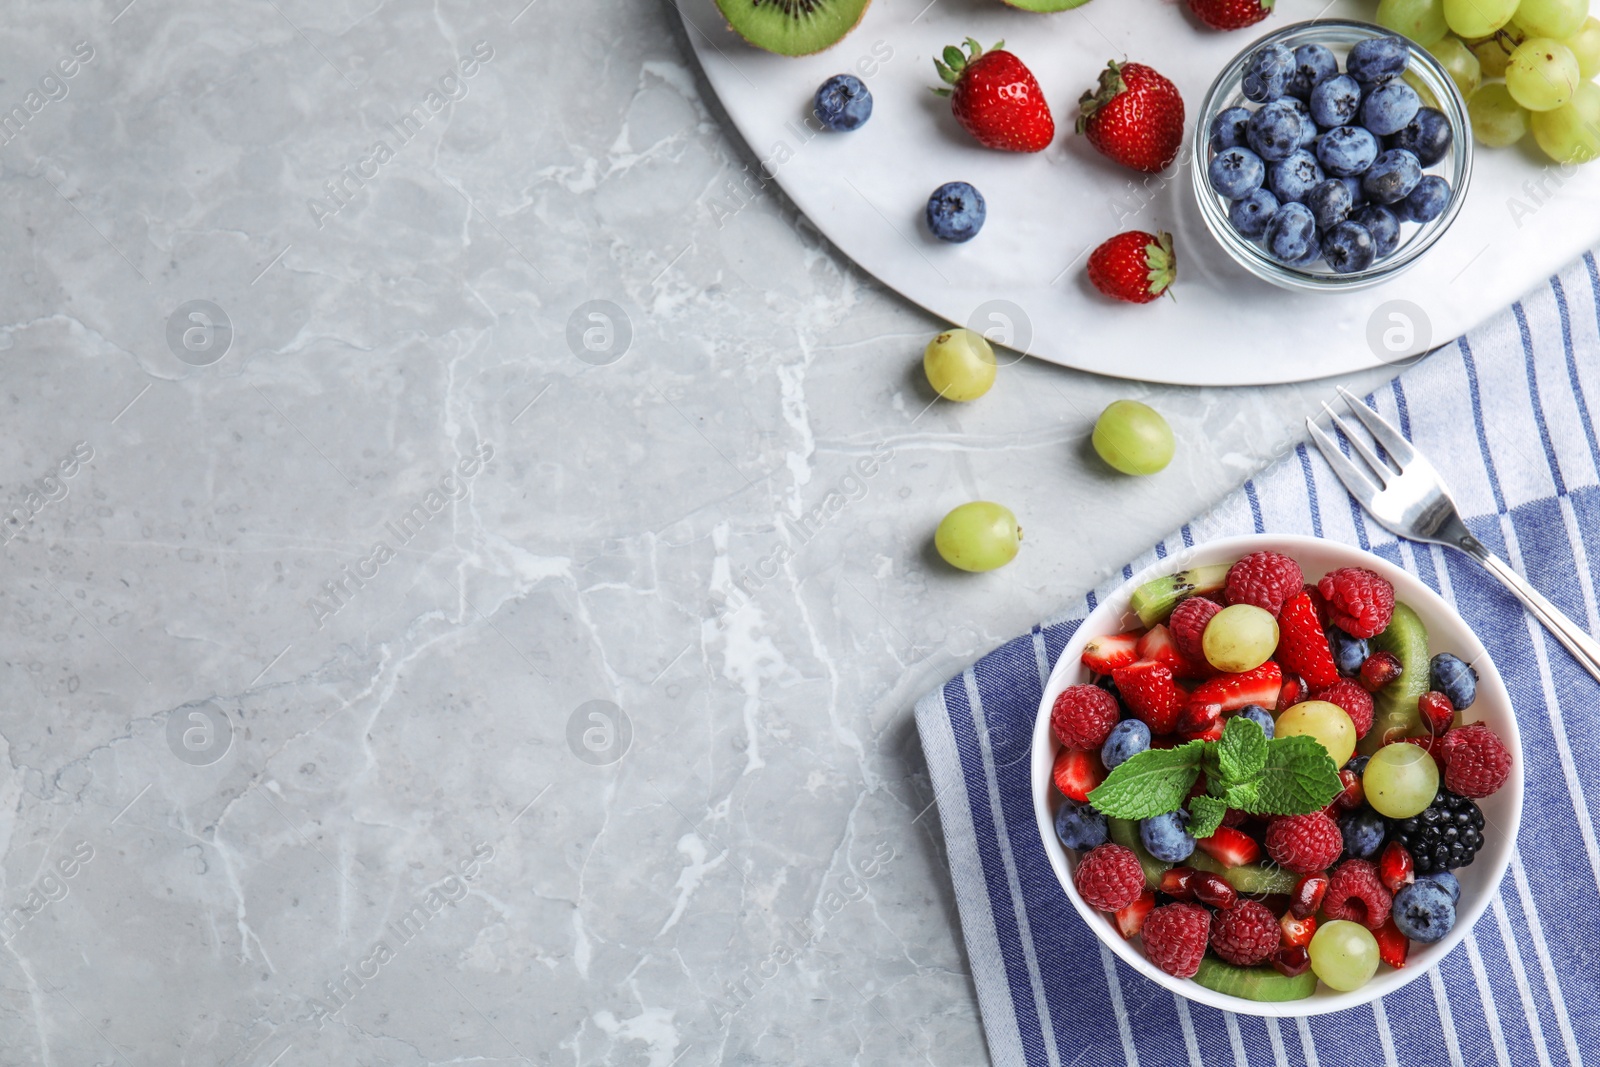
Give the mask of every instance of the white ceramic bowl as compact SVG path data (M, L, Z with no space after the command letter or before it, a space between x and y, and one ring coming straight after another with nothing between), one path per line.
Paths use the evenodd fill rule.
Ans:
M1481 915L1508 867L1521 819L1523 781L1520 739L1506 687L1483 645L1461 617L1416 578L1376 556L1339 543L1307 537L1276 535L1254 535L1214 541L1159 561L1130 579L1088 616L1054 666L1041 702L1032 743L1032 785L1038 830L1058 882L1083 919L1112 951L1138 972L1168 990L1213 1007L1250 1015L1290 1017L1335 1012L1365 1004L1424 975L1457 945ZM1281 1003L1264 1003L1216 993L1191 980L1170 977L1147 960L1139 943L1123 940L1110 916L1086 905L1071 879L1076 861L1057 839L1052 822L1061 797L1053 787L1050 772L1059 747L1049 730L1050 710L1057 695L1067 686L1091 680L1080 660L1083 647L1091 637L1124 631L1139 624L1128 603L1134 590L1145 581L1195 565L1229 563L1262 548L1279 551L1297 560L1311 582L1339 566L1362 566L1379 573L1394 583L1397 599L1414 608L1429 630L1430 653L1451 652L1472 664L1479 674L1477 698L1465 715L1468 721L1483 721L1504 740L1515 760L1509 781L1494 795L1479 802L1485 817L1485 844L1473 864L1456 871L1462 888L1457 921L1449 935L1433 945L1412 944L1406 966L1398 971L1381 964L1374 978L1358 990L1340 993L1321 984L1311 998Z

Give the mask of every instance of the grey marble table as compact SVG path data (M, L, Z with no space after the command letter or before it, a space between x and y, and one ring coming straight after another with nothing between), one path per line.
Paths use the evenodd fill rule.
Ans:
M729 213L724 192L753 162L720 120L666 3L562 0L362 4L16 0L0 40L0 301L0 541L0 1065L982 1063L983 1038L910 709L915 697L1071 598L1281 453L1333 382L1234 391L1152 388L1021 362L979 404L931 404L918 356L937 324L843 260L769 188ZM1143 397L1168 414L1181 443L1172 468L1145 481L1112 476L1086 449L1093 414L1117 396ZM1019 560L987 577L956 574L931 555L930 531L948 507L980 496L1010 504L1027 531Z

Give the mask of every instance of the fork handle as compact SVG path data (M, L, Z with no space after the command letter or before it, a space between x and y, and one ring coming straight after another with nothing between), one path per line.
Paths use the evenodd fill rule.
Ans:
M1507 564L1470 536L1457 547L1476 560L1518 598L1532 615L1539 620L1596 680L1600 682L1600 644L1539 592Z

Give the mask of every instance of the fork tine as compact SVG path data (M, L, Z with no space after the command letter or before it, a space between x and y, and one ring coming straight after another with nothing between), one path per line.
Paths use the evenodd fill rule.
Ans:
M1353 427L1347 423L1324 402L1323 407L1329 416L1331 421L1349 442L1352 448L1367 464L1382 486L1386 488L1391 478L1395 477L1395 472L1377 456L1362 436L1353 432Z
M1370 407L1341 386L1338 391L1348 404L1352 413L1371 433L1402 469L1415 458L1416 453L1412 446L1397 429L1380 416Z
M1314 444L1332 468L1335 474L1348 491L1364 506L1369 507L1380 491L1362 471L1344 455L1337 444L1308 416L1305 422Z

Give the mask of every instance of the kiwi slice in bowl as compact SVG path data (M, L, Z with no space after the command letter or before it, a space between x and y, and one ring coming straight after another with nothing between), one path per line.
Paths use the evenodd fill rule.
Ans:
M799 56L823 51L841 40L858 24L871 0L716 0L717 6L733 30L754 46L782 55Z

